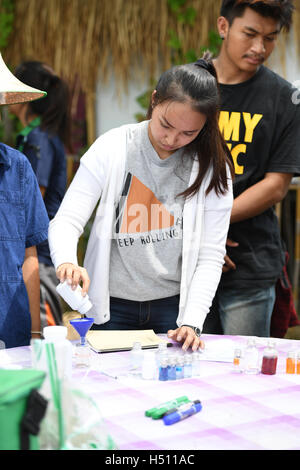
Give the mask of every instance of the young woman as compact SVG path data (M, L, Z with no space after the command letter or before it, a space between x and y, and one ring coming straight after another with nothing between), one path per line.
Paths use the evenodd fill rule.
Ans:
M43 99L27 103L14 104L10 108L11 112L17 116L23 125L23 129L18 136L16 144L17 149L26 155L36 175L50 221L54 217L60 205L65 193L67 180L65 148L70 146L69 128L70 124L69 113L69 95L68 88L64 81L59 77L45 64L35 61L20 63L15 72L15 76L25 84L46 91L48 95ZM37 247L42 288L41 293L41 313L45 324L45 296L51 301L52 311L57 323L61 318L60 303L55 290L57 280L50 254L47 240Z
M95 318L94 329L153 329L158 333L165 333L183 344L183 349L203 347L200 337L201 329L220 279L225 252L225 245L232 203L231 162L229 152L221 136L218 125L219 96L215 69L210 61L202 59L196 63L174 67L162 75L153 93L147 121L114 129L101 136L81 159L80 167L49 230L49 240L52 258L61 282L66 279L75 287L82 281L83 293L88 291L94 307L89 314ZM85 269L77 265L77 241L99 200L85 258Z

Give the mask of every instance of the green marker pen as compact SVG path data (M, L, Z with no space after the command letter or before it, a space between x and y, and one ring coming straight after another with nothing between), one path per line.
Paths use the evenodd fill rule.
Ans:
M186 403L190 401L187 396L183 396L159 405L158 407L155 407L146 411L145 414L148 417L152 417L152 419L160 419L166 412L182 403Z

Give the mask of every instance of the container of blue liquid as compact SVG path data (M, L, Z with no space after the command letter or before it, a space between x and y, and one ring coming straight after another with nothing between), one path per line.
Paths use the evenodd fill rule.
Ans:
M169 361L168 368L168 380L176 380L176 360L175 356L171 356Z
M159 370L159 381L168 381L168 359L167 357L163 357L161 360Z
M183 356L178 356L176 362L176 379L179 380L184 378L184 360Z

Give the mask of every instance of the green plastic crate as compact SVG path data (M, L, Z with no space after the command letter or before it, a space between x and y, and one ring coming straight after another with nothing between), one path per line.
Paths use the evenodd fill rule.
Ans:
M45 373L41 371L30 369L22 370L0 370L0 450L19 450L21 447L20 432L21 422L26 411L28 399L31 392L40 388L45 378ZM30 445L30 450L39 450L39 445L38 436L30 435L29 439Z

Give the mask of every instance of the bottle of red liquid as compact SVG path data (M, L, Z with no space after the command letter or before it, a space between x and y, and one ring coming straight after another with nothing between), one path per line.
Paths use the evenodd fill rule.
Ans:
M277 351L274 344L275 343L269 342L263 353L262 365L261 372L263 374L269 375L273 375L276 374L278 355Z

